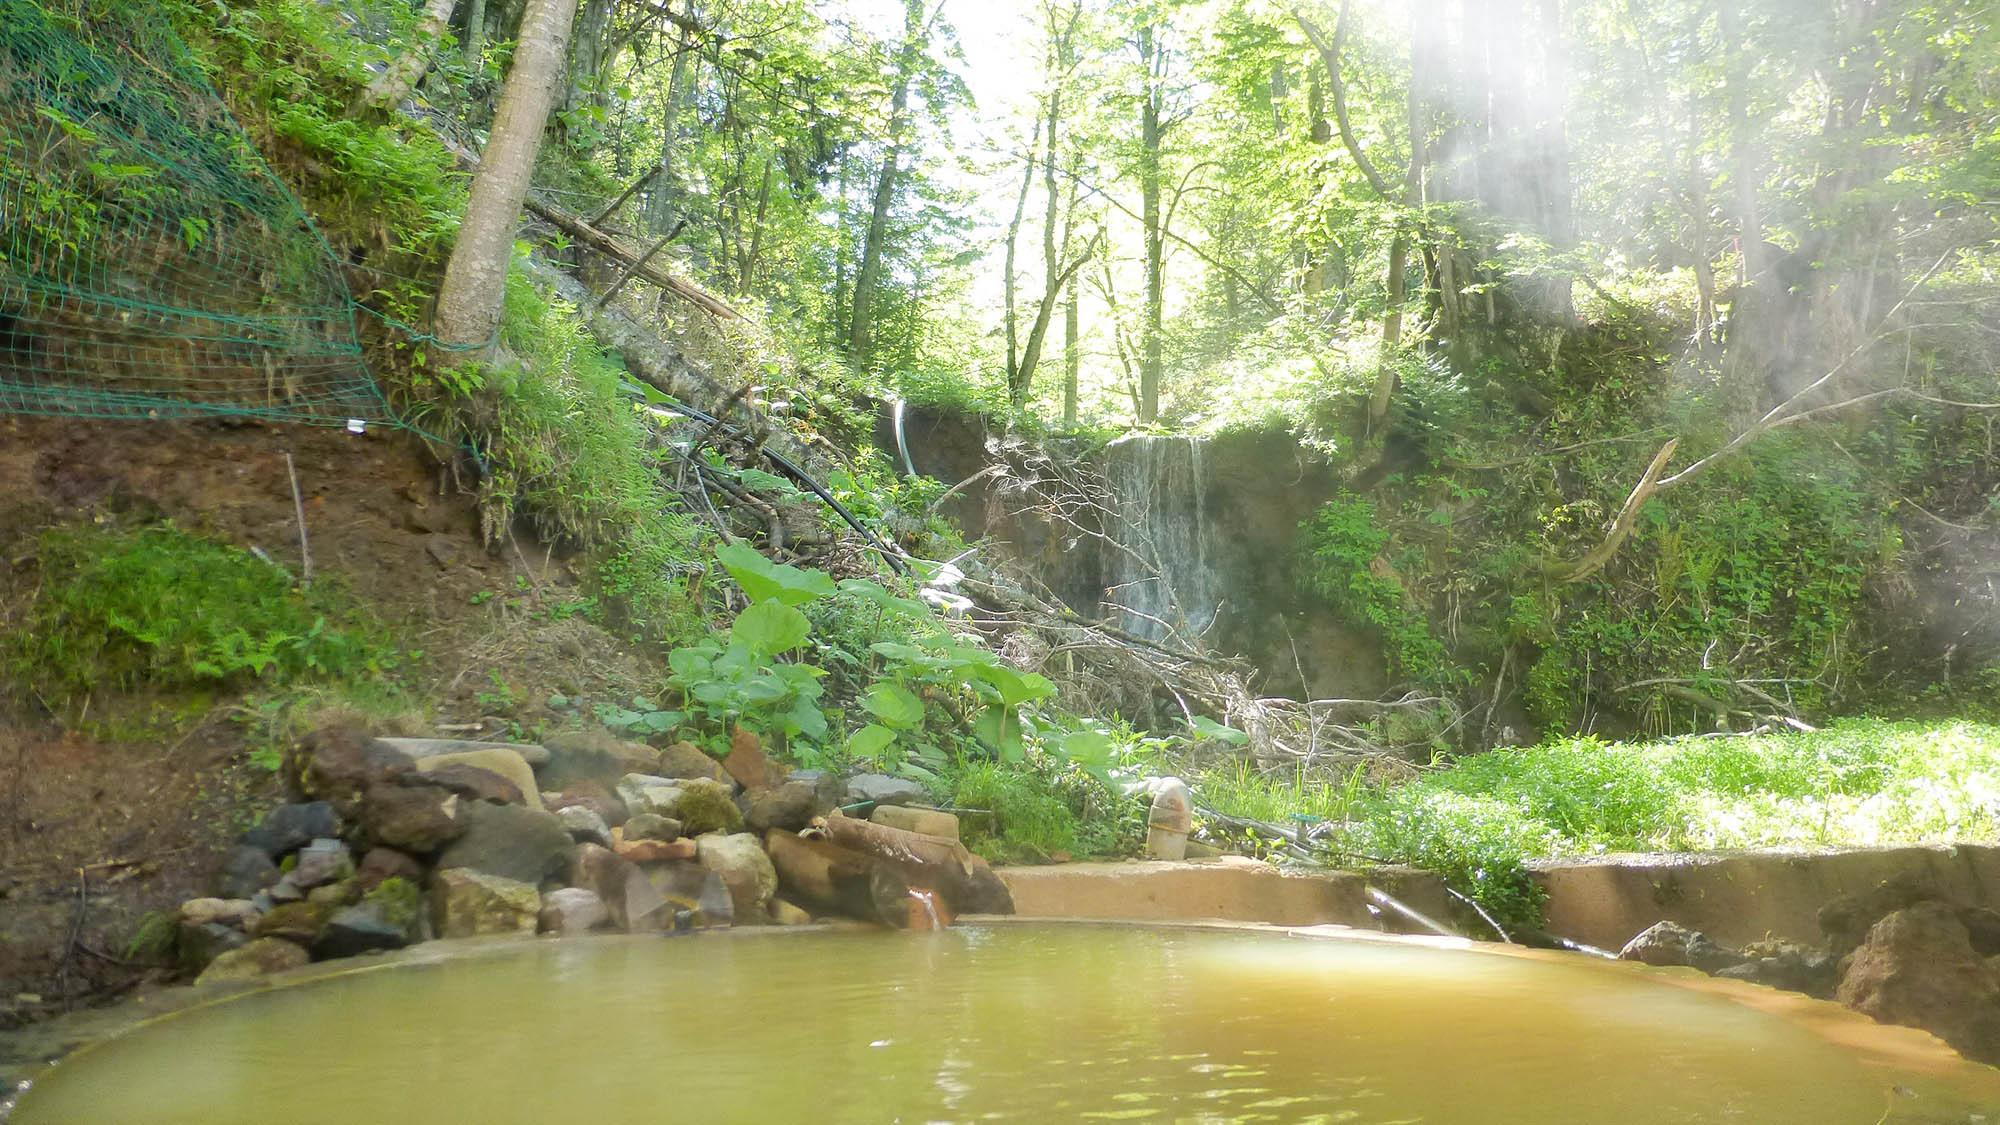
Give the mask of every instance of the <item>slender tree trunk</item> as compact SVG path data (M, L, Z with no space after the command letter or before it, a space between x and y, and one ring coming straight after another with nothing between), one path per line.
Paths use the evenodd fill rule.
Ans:
M1141 160L1142 220L1145 248L1145 297L1139 389L1138 422L1145 424L1158 420L1159 393L1163 364L1163 262L1164 240L1162 220L1161 160L1163 99L1162 58L1164 52L1157 40L1155 26L1141 28L1139 49L1146 71L1146 84L1141 109Z
M610 0L580 0L580 6L574 29L563 109L568 114L574 115L603 103L598 90L600 75L609 62L606 49L606 35L609 26Z
M577 0L528 0L512 65L478 173L473 178L466 210L437 300L435 336L441 346L481 362L489 357L496 334L515 232L550 111L560 95L568 36Z
M890 141L877 179L861 261L856 274L848 334L848 349L851 361L858 367L866 367L873 344L872 319L875 291L879 281L889 213L893 202L899 171L899 164L909 127L907 111L910 88L924 41L924 0L906 0L906 27L893 90L889 126Z
M425 11L417 26L413 40L406 51L394 60L368 84L356 102L356 108L392 109L401 103L424 77L431 64L433 45L446 28L454 5L452 0L426 0Z
M1079 411L1080 339L1080 311L1079 307L1080 285L1076 276L1072 274L1065 306L1065 370L1063 400L1063 420L1066 425L1073 425L1078 421Z
M1006 352L1004 360L1005 382L1012 405L1019 409L1025 402L1018 376L1019 361L1018 330L1019 313L1016 269L1018 237L1037 164L1037 145L1040 135L1039 119L1024 161L1024 171L1014 210L1006 234L1003 273L1003 311Z
M660 171L655 178L648 201L647 213L653 232L659 233L671 230L673 225L675 185L673 163L676 154L681 100L685 89L687 60L692 53L691 31L682 28L676 49L663 104L659 155L657 161Z

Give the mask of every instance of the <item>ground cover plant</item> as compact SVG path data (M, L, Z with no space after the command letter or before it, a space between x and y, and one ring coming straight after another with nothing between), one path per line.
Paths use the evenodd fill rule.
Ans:
M1397 785L1363 783L1353 776L1312 782L1295 777L1264 778L1235 768L1211 773L1197 780L1198 798L1218 812L1283 824L1297 813L1340 862L1407 862L1435 871L1506 924L1533 925L1539 918L1540 894L1529 880L1523 859L1608 852L1761 847L1819 847L1984 840L2000 835L2000 726L1967 721L1929 722L1847 719L1820 730L1614 743L1583 736L1462 757Z

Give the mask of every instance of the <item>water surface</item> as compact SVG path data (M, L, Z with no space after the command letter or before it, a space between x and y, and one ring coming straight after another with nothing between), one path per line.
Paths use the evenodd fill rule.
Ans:
M890 1122L1003 1120L1687 1125L1692 1122L1811 1123L1972 1120L1986 1071L1968 1065L1925 1075L1883 1068L1796 1021L1617 966L1376 943L1195 930L1015 925L950 931L548 941L428 964L388 967L245 996L164 1019L79 1054L43 1075L23 1100L12 1125L82 1122L231 1123Z

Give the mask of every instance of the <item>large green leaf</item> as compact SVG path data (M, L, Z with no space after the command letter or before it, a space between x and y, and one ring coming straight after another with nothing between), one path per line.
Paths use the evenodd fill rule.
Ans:
M893 742L896 736L894 732L885 727L874 724L869 724L852 733L846 741L846 748L851 755L863 759L872 759Z
M1243 732L1214 721L1205 716L1195 715L1190 720L1190 725L1197 735L1203 738L1220 740L1231 745L1243 745L1249 741L1249 735Z
M731 640L742 645L754 654L768 657L792 650L804 642L810 631L810 624L803 612L777 601L761 601L738 616L730 631Z
M1003 705L1010 709L1019 704L1044 698L1055 693L1055 685L1043 676L1031 673L1023 674L998 663L981 663L974 666L973 673L992 685L999 691Z
M914 729L924 721L925 708L921 699L901 685L890 681L882 681L875 684L861 700L862 707L884 723L898 729Z
M836 592L837 587L832 578L823 572L773 562L751 547L739 543L725 545L717 549L717 557L754 604L774 599L788 606L801 605Z

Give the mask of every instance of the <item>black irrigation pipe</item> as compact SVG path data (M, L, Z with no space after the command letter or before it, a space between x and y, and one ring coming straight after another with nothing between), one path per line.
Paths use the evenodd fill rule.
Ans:
M815 494L834 510L848 525L867 539L899 575L908 576L910 571L898 552L889 547L873 530L866 526L827 490L802 469L784 456L760 443L758 449L768 461L786 475ZM653 404L733 435L742 435L740 429L700 410L674 401L666 401Z

